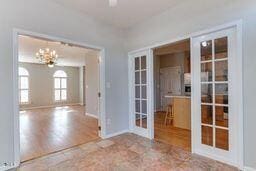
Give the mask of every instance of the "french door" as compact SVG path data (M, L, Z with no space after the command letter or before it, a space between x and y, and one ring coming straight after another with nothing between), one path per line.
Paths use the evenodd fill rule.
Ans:
M239 123L238 121L239 111L238 106L239 100L239 87L236 81L237 81L238 69L237 49L236 30L235 28L231 28L225 30L203 35L192 39L192 95L193 103L192 101L193 119L193 130L192 134L193 142L193 151L211 158L235 165L237 165L239 156L238 149L239 149L238 128Z
M130 90L130 120L131 130L135 133L142 136L149 138L153 138L152 127L153 121L152 123L153 108L151 104L152 98L152 94L151 88L153 80L152 67L152 54L151 50L146 50L140 52L129 54L129 72L130 76L129 80Z

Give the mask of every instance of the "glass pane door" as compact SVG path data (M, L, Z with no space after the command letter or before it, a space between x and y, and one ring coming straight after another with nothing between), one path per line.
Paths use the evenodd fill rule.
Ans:
M194 152L223 162L232 163L237 163L240 158L240 149L242 145L240 141L242 138L241 134L242 124L241 120L242 116L242 104L241 100L242 96L241 75L242 70L237 48L238 43L236 37L237 36L235 28L229 28L229 29L213 32L195 37L192 40L192 86L193 90L192 97L192 136L193 141L192 150Z
M135 84L134 91L134 100L135 108L134 106L135 112L134 110L135 118L135 123L136 127L147 129L148 125L148 119L147 121L148 115L148 109L147 90L147 81L148 83L147 76L147 56L138 56L134 58L134 86Z
M229 94L228 89L229 89L228 66L229 59L228 46L228 37L224 37L203 41L200 44L200 49L201 57L200 61L201 65L201 143L212 147L228 151L229 149Z

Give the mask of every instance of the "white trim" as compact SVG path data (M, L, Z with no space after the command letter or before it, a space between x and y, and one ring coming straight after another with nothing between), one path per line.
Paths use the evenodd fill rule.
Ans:
M86 116L92 117L98 119L98 116L94 114L88 113L86 113Z
M256 168L249 167L245 166L243 170L246 171L256 171Z
M27 107L20 107L20 110L28 110L37 109L52 108L57 107L72 106L79 106L77 105L81 106L80 103L73 103L69 104L57 104L53 105L41 106Z
M20 164L20 137L19 128L20 130L19 121L19 117L18 88L18 36L21 35L25 35L34 37L47 39L71 44L76 45L87 48L98 50L100 51L100 67L100 88L101 96L99 100L100 108L99 116L100 121L98 122L101 126L100 137L104 137L106 134L106 121L105 116L106 118L105 100L106 102L105 92L106 88L105 87L105 48L103 47L88 44L83 42L79 42L68 39L48 35L20 29L13 29L13 98L14 122L14 138L13 136L14 144L14 163Z
M205 34L207 34L229 28L235 27L237 32L237 43L238 41L237 50L237 55L239 64L238 68L241 72L242 70L242 36L242 20L238 20L231 22L207 29L200 31L192 33L169 40L157 43L152 45L128 52L128 54L129 58L132 54L136 53L150 49L152 50L153 49L159 47L176 42L186 39L190 39L191 43L192 42L192 38L195 37ZM238 106L239 112L242 115L239 115L239 126L238 137L239 135L238 150L239 160L236 164L236 166L240 168L238 169L243 169L244 163L243 158L244 160L243 147L244 149L243 140L243 88L242 83L243 77L242 72L238 73L237 81L239 85L239 96L239 102ZM195 145L196 141L194 137L195 137L195 132L192 131L191 147L192 153L195 153ZM196 122L191 114L191 128L193 131L194 127L195 126L193 126ZM132 89L130 84L129 87L129 101L131 104L132 100L131 97ZM194 109L195 101L194 103L192 99L191 102L191 111L195 110ZM190 44L191 50L191 63L192 61L192 56L193 52L192 43ZM193 90L194 88L192 84L191 91L192 89L191 97L193 97ZM132 119L130 116L130 128L131 130L131 125ZM154 99L152 99L152 104L154 108ZM131 113L131 105L129 108L129 112ZM193 69L191 67L191 72L192 76ZM131 74L132 73L129 73L129 79ZM130 78L128 82L131 82ZM154 86L150 88L154 89ZM150 128L153 130L154 128L155 127ZM130 57L129 59L129 64L130 62Z
M108 134L103 137L103 139L105 139L117 136L122 134L129 133L130 133L130 130L128 129L124 129L126 130L119 131L114 133Z
M0 171L6 171L17 168L18 166L19 168L19 164L18 163L14 163L14 165L12 166L0 166Z

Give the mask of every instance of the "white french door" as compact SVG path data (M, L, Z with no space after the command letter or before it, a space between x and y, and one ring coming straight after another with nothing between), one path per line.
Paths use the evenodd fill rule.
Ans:
M146 50L140 52L129 54L129 72L130 76L129 80L130 90L130 120L131 130L136 134L149 138L153 138L152 127L153 121L152 123L153 112L152 97L152 91L151 89L153 76L152 72L152 54L151 50Z
M239 134L239 126L238 116L240 115L238 107L239 100L239 84L237 84L237 75L239 71L237 66L238 64L236 30L235 28L228 29L203 35L192 39L192 92L193 130L192 134L193 142L193 152L234 165L238 166L239 154Z

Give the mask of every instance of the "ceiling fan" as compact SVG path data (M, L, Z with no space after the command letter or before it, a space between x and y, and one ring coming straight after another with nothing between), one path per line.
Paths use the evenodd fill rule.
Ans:
M111 7L115 7L117 4L117 0L109 0L109 6Z

